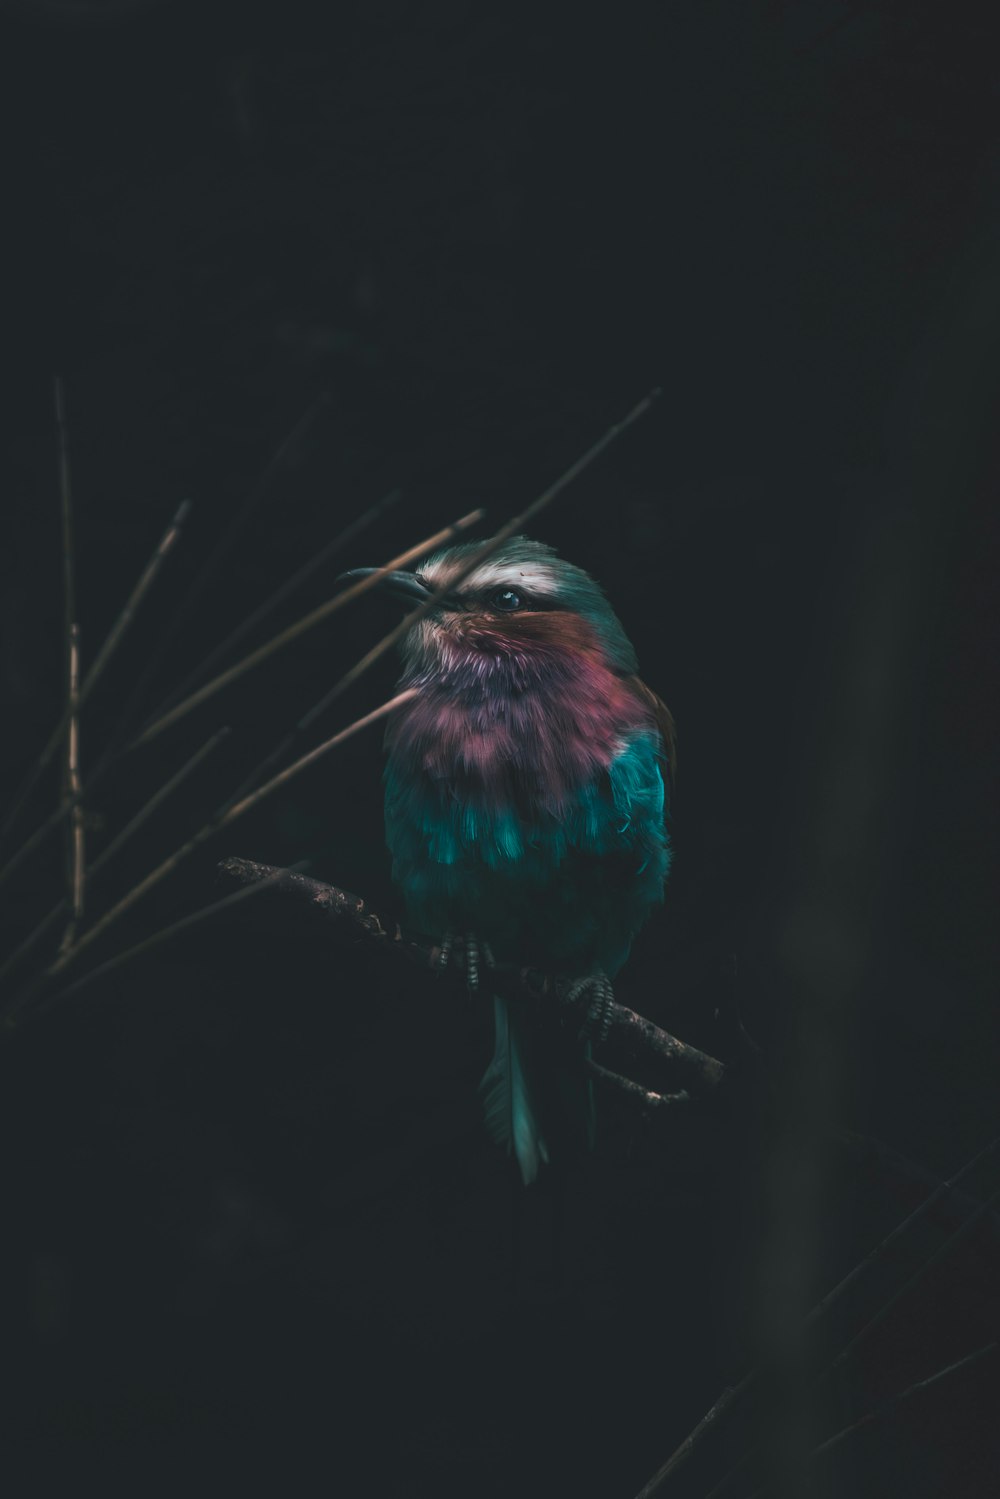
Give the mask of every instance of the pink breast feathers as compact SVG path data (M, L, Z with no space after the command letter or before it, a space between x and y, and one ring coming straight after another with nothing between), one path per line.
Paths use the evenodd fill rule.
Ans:
M393 757L419 766L431 780L451 783L451 791L462 801L500 806L528 800L558 815L578 789L606 770L632 732L656 728L651 708L631 683L607 667L592 630L580 617L554 613L523 614L495 632L480 622L451 644L446 670L422 676L419 697L392 723L386 740Z

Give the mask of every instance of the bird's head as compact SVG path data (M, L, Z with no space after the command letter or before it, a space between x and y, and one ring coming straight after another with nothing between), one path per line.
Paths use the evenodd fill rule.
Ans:
M465 576L459 575L485 543L467 543L444 549L427 558L416 571L387 573L379 587L414 608L443 589L447 590L431 610L408 631L401 644L409 673L448 671L468 667L483 676L493 663L523 662L566 651L597 653L607 667L622 674L636 671L634 650L599 585L582 569L561 559L549 545L523 537L513 537ZM359 569L344 575L345 580L369 576L377 569Z

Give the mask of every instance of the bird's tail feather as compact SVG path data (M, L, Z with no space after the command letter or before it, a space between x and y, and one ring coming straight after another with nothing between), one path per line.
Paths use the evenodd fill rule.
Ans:
M505 1001L497 996L494 1000L495 1044L493 1057L480 1085L487 1131L494 1141L516 1154L525 1186L536 1180L541 1165L549 1162L549 1150L543 1135L526 1065L526 1051L530 1049L517 1016L511 1016Z

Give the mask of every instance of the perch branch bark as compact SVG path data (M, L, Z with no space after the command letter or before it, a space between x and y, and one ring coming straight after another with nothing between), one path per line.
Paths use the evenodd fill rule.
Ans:
M267 880L271 896L289 899L324 923L334 923L371 945L428 972L447 978L451 971L439 968L440 949L421 945L404 937L398 926L383 919L358 896L310 877L234 856L219 865L221 879L236 886L251 886ZM722 1082L726 1069L719 1060L680 1040L618 1002L612 1004L606 1047L625 1051L638 1060L671 1062L686 1074L690 1086L698 1092L711 1091ZM540 973L535 969L499 964L491 970L490 981L508 997L530 1003L551 1014L566 1017L572 978ZM632 1093L651 1108L682 1100L679 1095L656 1094L599 1066L594 1075Z

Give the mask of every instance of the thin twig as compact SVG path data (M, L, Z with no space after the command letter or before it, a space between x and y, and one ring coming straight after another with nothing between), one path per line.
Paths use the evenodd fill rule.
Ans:
M255 792L235 802L232 797L218 809L209 822L140 881L91 927L82 934L73 947L58 955L52 964L9 1003L0 1014L9 1027L45 984L65 970L137 902L223 827L229 825L326 753L372 724L382 719L415 696L415 689L408 689L347 726L322 744L310 751Z
M1000 1202L1000 1189L978 1206L938 1249L925 1260L905 1283L880 1307L878 1311L859 1331L831 1364L824 1377L835 1375L886 1319L901 1300L905 1297L934 1269L953 1253Z
M916 1223L926 1216L942 1200L953 1193L965 1178L1000 1149L1000 1136L992 1141L969 1160L947 1180L943 1182L923 1200L829 1292L817 1304L809 1313L804 1324L806 1329L810 1328L826 1315L835 1302L855 1284L870 1267L885 1256L890 1248Z
M61 377L55 376L53 382L60 506L66 652L66 669L69 674L73 629L76 622L75 545L68 426L66 412L65 387Z
M396 487L362 512L275 590L269 597L243 618L227 637L209 652L198 665L163 701L151 716L155 722L186 696L231 652L234 647L266 619L282 603L320 569L324 567L360 534L396 504L402 496L402 491Z
M75 575L75 552L69 440L64 380L59 375L53 378L53 391L56 428L60 501L64 595L64 615L68 642L68 637L76 618Z
M173 639L183 624L192 613L222 561L228 556L240 535L267 496L273 482L318 416L331 407L332 399L330 391L323 391L311 403L282 440L247 493L246 497L206 560L196 579L191 585L169 624L165 639Z
M227 528L178 605L143 664L120 716L90 777L91 783L130 748L128 742L143 706L150 683L154 680L168 651L185 623L194 612L213 575L267 495L272 483L308 428L319 414L330 405L331 395L324 391L307 409L282 441L253 485Z
M180 505L131 592L98 653L85 679L80 700L85 700L93 690L132 622L137 610L152 586L165 561L179 539L183 527L191 511L191 501L185 500Z
M968 1367L997 1352L1000 1344L994 1341L939 1370L931 1376L917 1382L893 1396L851 1426L843 1429L822 1443L811 1456L815 1458L830 1451L855 1432L882 1419L891 1413L902 1403L964 1368Z
M895 1412L900 1405L963 1369L967 1368L996 1353L1000 1348L1000 1344L994 1341L897 1393L852 1424L842 1429L815 1448L808 1459L814 1461L832 1451L853 1435L883 1420ZM754 1491L750 1499L761 1499L770 1490L765 1486Z
M59 805L32 833L0 869L0 887L4 883L41 843L48 834L65 820L79 803L80 796L68 796L63 798ZM93 788L93 776L88 783L88 790Z
M87 872L90 885L102 875L107 866L145 823L202 762L230 733L229 726L224 726L215 733L164 783L149 796L137 812L92 862ZM64 899L50 910L47 914L0 966L0 983L10 972L37 943L69 907L69 901ZM75 800L74 807L80 804Z
M409 688L398 694L369 713L358 719L306 754L251 793L227 808L220 822L220 826L228 825L323 755L361 730L389 715L417 695L417 689Z
M952 1192L977 1166L1000 1148L999 1137L980 1151L949 1179L938 1186L815 1305L804 1320L803 1334L815 1327L866 1271L883 1258L891 1247L916 1223L926 1216L941 1199ZM731 1414L733 1407L756 1386L761 1377L761 1369L753 1369L736 1385L725 1389L707 1413L638 1494L635 1499L653 1499L664 1492L668 1480L683 1467L707 1435L719 1426L720 1419Z
M66 753L62 785L63 793L78 799L81 792L79 764L80 656L80 631L76 610L74 523L64 382L57 376L54 381L54 397L58 447L64 583L64 613L66 637L66 690L62 724L66 737ZM71 819L67 849L67 880L72 908L71 920L64 935L64 944L72 943L77 920L82 916L84 877L83 867L84 853L82 807L78 801ZM48 759L44 754L33 769L36 781ZM62 737L58 735L49 745L53 754Z
M75 801L70 826L70 851L68 877L71 918L63 938L63 947L72 946L77 925L82 918L84 907L85 867L84 817L81 799L81 782L79 757L80 647L80 626L75 623L71 626L68 692L69 729L67 739L66 787Z
M140 603L151 587L164 562L179 538L182 526L191 507L185 501L178 509L113 625L79 688L77 706L78 713L93 690L131 623ZM36 783L38 778L65 738L70 719L68 706L18 792L0 835L11 825ZM0 872L0 884L38 844L51 827L55 826L79 804L70 798L61 805L54 814L45 820L11 857ZM103 767L90 775L91 788Z
M146 800L136 813L103 850L91 867L91 878L103 871L142 826L193 772L231 733L231 727L227 725L217 729L179 769Z
M395 557L377 572L342 591L283 630L149 724L137 735L130 747L134 748L149 741L224 688L375 586L388 573L403 568L462 534L481 520L485 512L481 509L476 509Z
M66 988L43 999L36 1008L36 1015L48 1012L55 1004L60 1003L92 982L169 940L213 918L221 912L266 889L268 884L267 879L258 885L244 887L198 910L160 930L87 972ZM291 867L297 870L304 867L304 863Z

